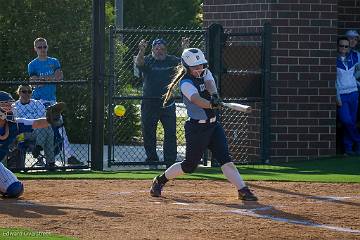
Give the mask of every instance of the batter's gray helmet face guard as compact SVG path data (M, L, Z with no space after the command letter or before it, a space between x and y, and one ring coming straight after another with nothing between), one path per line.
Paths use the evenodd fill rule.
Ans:
M203 65L208 63L203 53L200 49L196 48L189 48L184 50L181 57L181 61L184 67L188 68L191 67L199 65Z
M15 101L9 93L2 91L0 91L0 119L10 121L14 121L14 116L12 112L12 108L11 106Z

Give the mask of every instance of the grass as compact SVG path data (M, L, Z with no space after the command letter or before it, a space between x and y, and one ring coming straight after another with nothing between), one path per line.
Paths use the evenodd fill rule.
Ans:
M356 158L348 158L344 159L338 158L329 158L310 161L289 163L278 165L239 165L238 169L245 180L280 181L294 181L344 183L360 183L360 159ZM22 173L16 173L20 179L100 179L107 180L116 179L149 180L164 170L126 170L114 172L90 171L53 172L53 173L44 172ZM202 179L225 180L220 168L199 167L195 173L181 176L179 179Z
M45 240L43 239L50 240L72 240L76 238L72 238L58 235L52 234L49 232L34 231L32 230L21 228L0 228L0 239L5 240L9 239L15 240L13 239L30 240L36 240L40 239Z

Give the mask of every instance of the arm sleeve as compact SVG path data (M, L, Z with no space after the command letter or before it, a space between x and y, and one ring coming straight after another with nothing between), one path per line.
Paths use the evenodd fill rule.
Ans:
M189 81L185 81L181 83L180 88L183 95L190 100L191 100L191 96L196 93L198 93L198 91L193 84Z
M204 81L207 89L210 94L216 93L217 91L217 87L213 76L210 70L208 69L204 70L206 71L204 77Z
M360 52L356 52L357 54L358 63L355 65L355 71L354 75L357 80L360 80Z
M213 81L214 83L214 78L210 70L208 69L205 70L204 81Z
M356 81L357 87L360 87L360 83L357 79Z
M150 66L149 68L150 63L150 59L149 56L145 56L144 59L144 65L140 66L135 64L140 71L144 73L149 72L150 70Z
M204 81L209 82L211 82L212 85L215 86L216 89L216 84L213 76L210 70L207 69L205 70L206 72L204 77Z
M336 98L339 103L341 103L340 92L339 94L338 87L338 83L336 80L335 84L336 92Z
M28 65L28 74L30 77L34 76L38 76L38 75L35 70L34 67L34 66L31 61Z

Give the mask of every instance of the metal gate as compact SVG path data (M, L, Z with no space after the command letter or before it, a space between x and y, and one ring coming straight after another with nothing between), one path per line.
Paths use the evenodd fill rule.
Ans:
M268 157L268 127L265 127L269 120L266 108L269 104L268 91L268 82L270 71L270 53L265 50L271 48L271 26L265 26L261 32L242 34L238 33L224 32L220 25L213 25L204 30L200 29L116 29L110 26L109 41L109 79L107 87L108 99L108 109L106 133L106 145L105 151L108 161L108 167L115 166L137 166L170 165L163 158L163 142L164 136L162 127L159 122L157 129L157 142L156 147L160 162L145 162L146 157L143 145L140 108L141 101L147 99L142 94L142 80L134 66L134 58L137 54L139 40L144 39L150 42L156 38L162 38L166 40L168 53L180 57L182 50L180 44L182 36L190 39L190 47L196 47L205 51L209 62L209 66L216 80L221 97L226 101L239 102L251 105L254 110L252 114L243 114L224 109L220 111L219 116L227 135L231 154L235 162L245 163L254 162L264 162ZM177 161L183 160L185 156L185 141L183 125L187 118L185 109L178 94L176 98L177 150ZM124 105L127 113L122 117L114 116L113 109L116 104ZM205 153L203 163L207 165L207 160L211 159L211 153ZM211 164L215 166L216 162L212 158ZM148 47L146 55L152 50Z

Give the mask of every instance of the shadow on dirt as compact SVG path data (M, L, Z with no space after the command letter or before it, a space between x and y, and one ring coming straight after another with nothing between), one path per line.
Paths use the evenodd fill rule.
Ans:
M96 215L107 217L116 217L114 218L124 217L124 215L118 213L98 210L87 208L76 207L68 206L60 206L48 205L41 203L36 203L29 201L18 199L12 199L0 198L0 214L4 214L15 217L20 218L40 218L44 216L53 215L66 215L68 211L77 211L92 212Z

